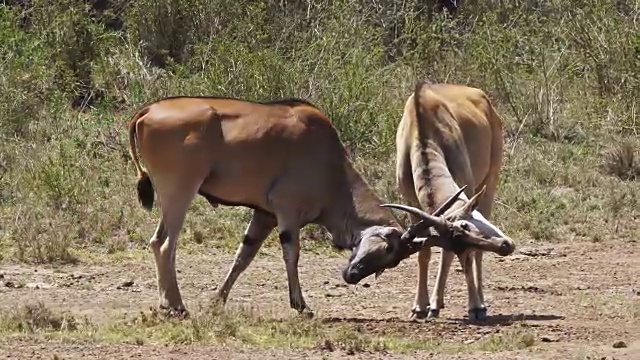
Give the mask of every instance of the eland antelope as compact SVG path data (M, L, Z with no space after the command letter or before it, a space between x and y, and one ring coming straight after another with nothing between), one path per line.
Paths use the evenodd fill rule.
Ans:
M243 206L253 209L253 214L236 253L234 261L217 293L217 297L224 303L237 278L249 265L271 231L276 227L279 234L288 281L290 305L299 312L312 313L304 299L298 279L299 230L308 223L320 224L329 231L334 245L341 249L353 249L350 263L343 271L344 281L354 283L369 275L397 265L400 260L397 250L403 231L390 210L380 206L381 202L353 166L336 130L322 112L309 102L293 99L260 103L228 98L183 96L160 99L143 107L132 118L129 125L129 139L130 153L138 173L137 189L139 202L149 211L153 206L156 194L162 216L149 243L155 258L160 307L176 315L187 314L176 278L176 244L189 206L197 194L203 196L212 205ZM146 171L140 165L140 158L146 163Z
M405 103L404 113L396 133L397 161L396 175L398 188L404 200L410 206L394 206L411 213L412 222L417 222L438 205L450 201L452 195L462 194L444 211L438 210L431 215L442 217L457 229L462 229L468 239L474 238L480 246L454 249L443 247L434 291L429 301L427 281L431 247L424 247L419 251L417 290L410 319L422 319L436 317L444 306L444 290L454 253L457 253L463 268L468 294L468 313L470 321L485 320L487 316L482 283L482 250L488 250L503 256L511 254L515 249L515 243L490 221L494 195L497 187L502 160L503 141L501 120L483 90L460 85L444 84L432 84L421 81L416 86L414 92Z

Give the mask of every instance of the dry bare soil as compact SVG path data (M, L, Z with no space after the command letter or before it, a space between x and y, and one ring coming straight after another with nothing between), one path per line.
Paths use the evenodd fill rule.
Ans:
M232 253L204 248L178 250L179 281L192 318L184 320L165 320L150 311L157 300L153 260L149 252L136 251L115 263L100 259L79 265L50 266L2 265L0 295L1 318L0 359L183 359L318 359L322 358L401 359L427 358L442 359L474 358L497 359L640 359L640 246L635 242L621 243L522 245L514 256L504 258L488 255L485 264L485 292L491 317L486 324L471 324L466 321L466 291L459 265L453 265L440 320L416 324L407 320L414 293L416 264L414 256L378 279L367 279L357 286L344 285L339 274L347 254L303 253L300 266L302 287L308 302L315 312L314 319L301 319L289 308L284 266L276 246L264 249L233 289L225 311L207 309L206 305L233 258ZM438 261L433 261L430 277L433 284Z

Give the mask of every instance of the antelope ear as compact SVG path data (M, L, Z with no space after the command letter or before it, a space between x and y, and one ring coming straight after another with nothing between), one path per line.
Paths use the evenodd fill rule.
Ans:
M481 190L476 193L465 205L462 210L462 213L466 214L470 214L476 209L479 204L479 202L482 197L486 191L486 185L484 185L481 189Z

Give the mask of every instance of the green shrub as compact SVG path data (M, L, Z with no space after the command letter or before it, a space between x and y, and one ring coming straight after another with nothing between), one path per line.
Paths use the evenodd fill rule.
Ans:
M505 163L494 216L499 224L522 239L560 240L566 236L585 237L611 220L612 211L626 226L611 237L624 237L638 230L634 200L621 194L640 190L629 169L618 177L602 175L601 164L617 162L601 150L623 140L637 146L640 87L640 34L637 23L638 9L628 1L494 1L467 1L454 16L425 9L422 1L292 1L110 0L96 2L33 0L26 9L6 0L0 7L0 217L0 244L16 249L19 258L46 261L69 260L69 247L121 249L144 245L157 220L140 208L135 197L135 178L126 147L126 122L140 104L168 95L220 95L262 100L284 97L309 98L330 116L361 170L380 196L396 201L394 153L396 128L405 102L418 78L468 84L487 91L505 122ZM237 241L246 224L248 209L211 208L203 201L197 200L186 223L185 242ZM553 190L560 187L573 189L572 196ZM202 234L218 234L216 239Z

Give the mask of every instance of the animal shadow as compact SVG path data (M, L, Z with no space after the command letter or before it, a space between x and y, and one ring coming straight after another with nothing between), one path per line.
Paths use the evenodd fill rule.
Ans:
M329 324L384 324L398 324L407 323L409 322L396 317L388 318L367 318L345 317L327 317L320 320L322 323Z
M518 322L527 321L531 321L535 322L542 321L565 320L565 317L560 315L547 314L498 314L496 315L488 316L486 320L481 322L479 321L471 321L467 318L456 318L450 319L455 322L479 326L508 326Z
M441 322L443 321L452 324L466 324L478 326L507 326L524 321L532 321L534 322L543 321L564 320L564 316L549 314L499 314L497 315L489 316L485 321L481 322L475 321L471 321L467 318L459 318L439 319L435 321ZM402 319L397 317L387 318L367 318L345 317L328 317L320 320L322 323L329 324L384 324L405 325L414 323L407 319Z

